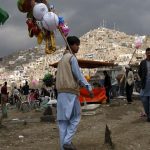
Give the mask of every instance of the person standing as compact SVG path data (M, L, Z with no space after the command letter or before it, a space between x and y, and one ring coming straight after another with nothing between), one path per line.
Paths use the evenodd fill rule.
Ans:
M125 96L125 72L126 72L125 68L122 68L122 73L120 74L118 74L117 78L119 86L119 95L121 96Z
M108 104L110 101L110 95L111 85L111 81L110 77L107 72L108 71L103 71L104 76L105 76L104 81L104 85L106 92L107 100L106 100Z
M17 101L18 99L19 101L19 93L20 95L19 91L15 85L13 92L13 103L14 105Z
M79 89L80 85L84 86L89 92L92 98L92 89L90 85L86 80L80 70L78 64L77 59L75 55L78 51L79 49L80 41L78 37L74 36L67 36L67 41L69 45L72 52L73 53L70 52L68 47L67 47L61 60L59 61L57 69L56 80L56 86L58 94L57 101L57 118L59 130L60 138L60 144L61 150L74 150L76 149L74 145L72 143L72 139L77 129L77 127L80 121L81 116L81 112L80 103L78 99L79 93Z
M28 98L29 92L29 86L27 80L25 84L22 88L23 95L25 95L27 101Z
M133 100L132 99L133 88L134 82L134 77L133 72L130 67L131 66L127 65L125 67L126 71L124 77L125 75L125 83L126 95L128 104L131 104Z
M8 117L7 112L7 108L6 104L8 101L8 97L7 86L7 82L4 82L4 84L1 89L1 97L2 111L2 118L7 118Z
M144 108L145 112L147 115L147 121L150 122L150 48L147 48L146 51L146 59L142 60L139 66L139 68L138 73L141 79L141 89L140 94Z

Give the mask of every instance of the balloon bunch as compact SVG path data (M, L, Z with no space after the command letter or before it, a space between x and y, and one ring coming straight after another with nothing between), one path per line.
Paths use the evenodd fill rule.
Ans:
M140 37L136 37L135 40L135 48L138 49L142 46L143 42L143 39Z
M37 39L38 44L40 44L44 41L43 40L46 42L45 51L46 54L50 54L56 51L55 32L53 32L57 29L59 29L59 30L64 37L66 37L69 33L69 28L65 23L64 18L59 16L55 13L55 9L53 5L48 5L50 4L46 1L48 0L18 0L17 4L20 11L24 13L27 13L27 19L26 23L28 27L29 35L31 37L35 36Z

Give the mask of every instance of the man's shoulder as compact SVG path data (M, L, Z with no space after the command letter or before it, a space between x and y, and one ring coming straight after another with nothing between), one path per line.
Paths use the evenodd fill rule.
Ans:
M1 89L6 89L7 88L4 84Z
M146 63L146 59L145 59L141 61L140 64L142 64Z
M70 60L74 55L70 53L65 53L61 59L60 58L59 63L62 61L69 59Z
M25 85L24 84L23 89L28 88L29 88L29 85Z
M74 56L74 55L70 53L66 53L63 57L67 57L70 58Z

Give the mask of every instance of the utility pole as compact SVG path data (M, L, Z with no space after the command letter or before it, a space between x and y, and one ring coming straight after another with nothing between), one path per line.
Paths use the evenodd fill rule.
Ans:
M105 27L105 22L103 18L103 27Z

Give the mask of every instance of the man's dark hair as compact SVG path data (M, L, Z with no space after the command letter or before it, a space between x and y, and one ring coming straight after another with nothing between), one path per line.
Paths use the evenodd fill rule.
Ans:
M78 46L80 43L80 39L78 37L74 36L68 36L67 39L68 44L71 45L77 44Z
M150 51L150 48L148 48L147 47L146 52Z
M107 71L103 71L104 74L107 74Z
M4 85L7 85L7 82L4 82Z

